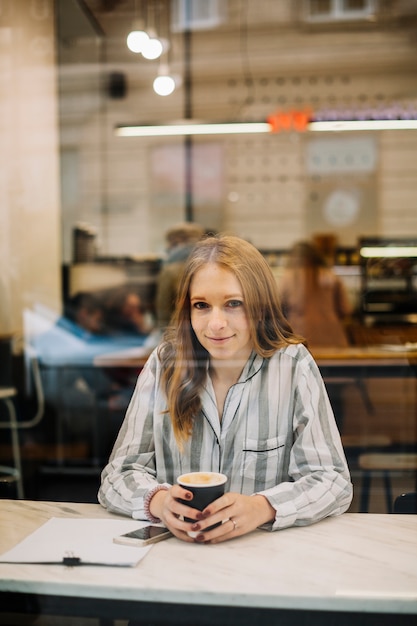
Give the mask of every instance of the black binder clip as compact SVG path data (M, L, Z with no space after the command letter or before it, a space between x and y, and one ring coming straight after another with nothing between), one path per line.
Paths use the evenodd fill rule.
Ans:
M63 558L63 565L70 567L73 567L81 564L81 560L78 556L77 558L73 553L67 553Z

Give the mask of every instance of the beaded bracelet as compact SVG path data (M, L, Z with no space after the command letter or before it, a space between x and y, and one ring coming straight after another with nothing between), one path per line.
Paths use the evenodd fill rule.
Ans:
M167 484L158 484L157 486L149 490L147 494L144 499L144 509L145 515L150 522L155 523L160 523L161 519L154 516L152 514L150 511L150 504L151 500L155 494L159 491L163 490L167 490L171 487Z

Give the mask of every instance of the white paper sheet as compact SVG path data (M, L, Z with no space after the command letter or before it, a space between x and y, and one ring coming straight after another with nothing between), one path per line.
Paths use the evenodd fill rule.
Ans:
M63 558L74 557L81 561L75 564L85 565L134 566L145 556L152 546L142 547L132 547L113 543L114 537L148 525L147 523L133 520L101 519L51 518L12 549L0 556L0 562L21 563L49 563L66 564Z

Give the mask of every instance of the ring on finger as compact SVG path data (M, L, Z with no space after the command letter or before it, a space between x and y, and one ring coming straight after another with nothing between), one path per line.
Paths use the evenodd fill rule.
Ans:
M232 518L230 518L230 520L233 524L233 531L236 530L237 526L237 524L236 520L235 520Z

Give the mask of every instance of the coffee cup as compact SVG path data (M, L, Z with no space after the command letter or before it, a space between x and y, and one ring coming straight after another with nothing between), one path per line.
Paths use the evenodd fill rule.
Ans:
M181 499L181 502L191 507L202 511L212 502L224 494L227 480L227 476L223 474L215 472L190 472L182 475L177 478L177 482L184 488L193 493L193 499L189 501ZM191 518L185 517L185 521L192 522L197 521ZM188 532L189 535L194 537L198 533ZM220 524L212 525L208 530Z

